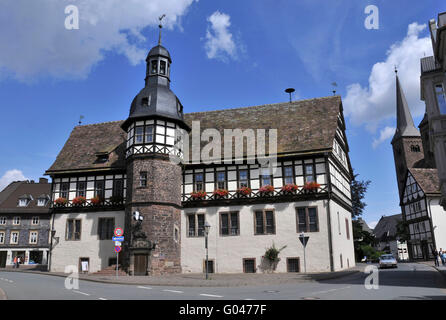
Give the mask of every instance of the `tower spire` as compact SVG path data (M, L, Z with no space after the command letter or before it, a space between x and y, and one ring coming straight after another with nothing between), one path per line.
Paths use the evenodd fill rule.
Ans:
M159 17L159 36L158 45L161 45L161 38L162 24L162 20L165 16L165 14L163 14L163 15Z
M409 109L408 104L406 99L397 74L397 70L395 67L396 81L396 92L397 126L395 134L392 141L398 138L403 137L420 137L420 133L414 125L413 119Z

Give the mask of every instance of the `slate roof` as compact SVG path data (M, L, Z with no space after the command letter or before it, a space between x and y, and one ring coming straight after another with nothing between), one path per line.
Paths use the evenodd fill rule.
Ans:
M437 169L431 168L408 168L410 172L425 194L430 194L437 195L441 194L438 173Z
M396 227L399 221L402 221L402 215L400 214L395 214L397 215L386 216L382 216L378 223L375 227L374 230L374 234L377 239L381 241L383 241L395 239L397 229Z
M366 231L370 233L371 234L373 234L373 231L362 218L358 217L360 218L357 218L358 223L360 224L363 231Z
M186 124L192 127L192 121L200 121L200 129L214 128L220 131L223 139L223 129L277 129L278 154L282 155L321 152L331 152L338 124L338 115L342 108L341 96L326 97L283 103L192 113L184 114ZM120 127L123 121L116 121L90 125L76 126L53 164L45 173L50 174L78 171L90 171L117 169L125 169L125 144L126 134ZM109 161L104 163L96 163L97 153L105 150L113 150L110 154ZM269 149L267 143L266 153ZM202 142L203 146L208 142Z
M50 200L45 207L41 207L37 206L37 201L41 195L50 195L51 187L51 183L34 183L27 181L16 181L8 185L0 194L0 213L48 213ZM29 204L25 207L18 207L18 199L24 195L31 195L32 199Z

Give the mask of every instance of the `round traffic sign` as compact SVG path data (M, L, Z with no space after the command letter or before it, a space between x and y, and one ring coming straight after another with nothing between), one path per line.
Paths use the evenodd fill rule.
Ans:
M119 228L115 228L114 233L115 236L118 237L123 235L123 229L118 227Z
M119 253L120 252L122 248L119 246L115 246L114 250L115 250L116 253Z

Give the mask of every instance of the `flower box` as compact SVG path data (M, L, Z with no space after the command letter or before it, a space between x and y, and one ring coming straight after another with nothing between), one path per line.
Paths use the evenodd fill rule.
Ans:
M72 202L73 204L73 205L77 206L81 206L85 204L87 200L86 199L86 198L82 196L77 196L79 197L74 198Z
M199 192L195 192L191 193L191 199L196 200L201 200L205 198L206 196L206 192L202 191L197 191Z
M320 189L320 184L317 183L313 181L314 182L309 182L305 183L304 188L303 186L304 190L309 191L316 191L319 187Z
M91 203L94 205L101 205L99 204L103 203L104 199L98 196L95 197L90 199Z
M237 190L237 192L238 195L246 196L251 194L252 191L251 188L247 187L243 187Z
M259 190L260 195L265 196L272 195L274 192L274 187L270 185L264 185L266 186L262 186Z
M298 190L298 186L295 184L287 184L285 185L281 188L281 190L282 192L287 193L294 193Z
M228 196L229 193L228 190L224 189L218 189L214 190L213 194L216 199L220 198L224 198Z
M53 202L58 206L65 206L68 202L69 201L65 198L60 197L58 198Z
M116 196L111 196L109 199L109 201L113 204L121 204L123 202L123 198L122 196L114 195Z

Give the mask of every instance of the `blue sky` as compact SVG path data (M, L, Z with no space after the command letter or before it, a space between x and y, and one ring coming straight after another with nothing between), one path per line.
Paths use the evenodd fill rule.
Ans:
M296 89L293 99L304 99L331 95L331 83L335 81L344 103L352 166L361 178L372 180L366 199L367 205L363 219L369 222L378 221L381 216L399 213L397 187L390 139L395 125L394 64L398 65L401 80L417 125L421 121L424 105L419 99L419 57L431 54L426 23L440 12L446 11L446 5L438 0L414 1L303 0L297 1L247 0L243 1L139 0L130 4L115 0L91 2L86 0L58 1L43 0L30 3L24 0L4 0L0 13L0 101L3 115L0 144L0 183L21 178L38 179L52 163L82 114L84 124L126 119L132 99L144 85L145 68L144 59L147 52L158 40L157 16L167 12L166 28L163 33L163 43L172 54L171 88L181 100L186 112L191 112L280 102L288 100L285 88L292 87ZM70 4L79 6L79 30L65 30L65 7ZM374 4L379 10L379 30L365 29L365 8Z

